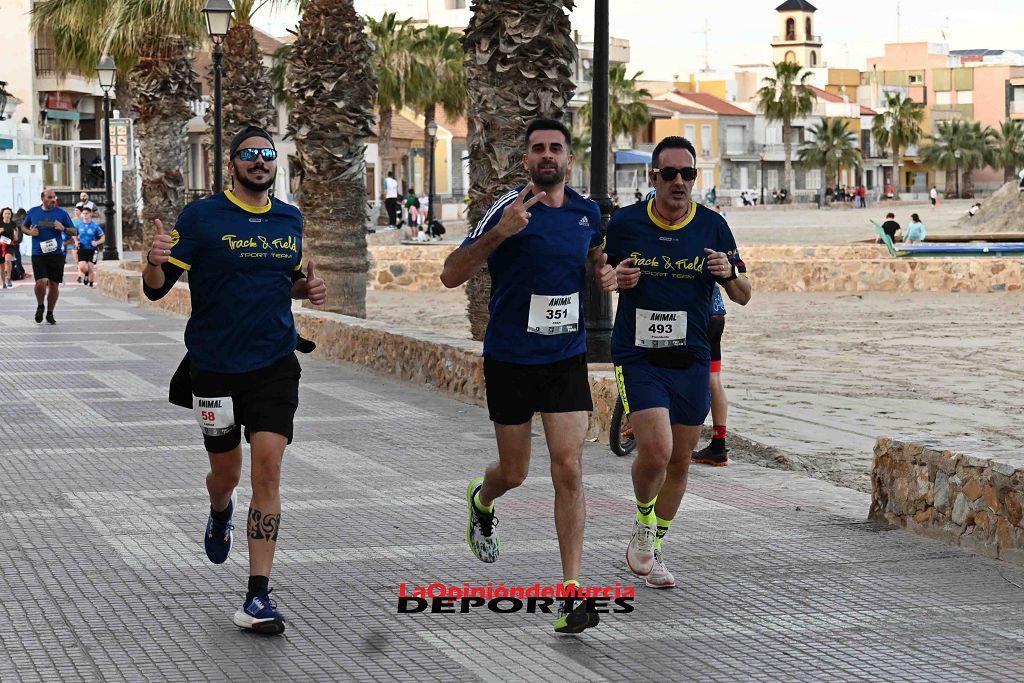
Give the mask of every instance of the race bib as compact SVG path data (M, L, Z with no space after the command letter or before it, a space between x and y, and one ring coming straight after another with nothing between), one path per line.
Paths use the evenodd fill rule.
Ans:
M636 346L649 349L666 348L685 345L686 341L687 321L687 313L683 311L651 311L637 308L635 320L636 327L635 342Z
M12 239L6 236L0 236L0 244L7 245L12 244Z
M235 427L232 397L199 397L193 396L193 407L195 416L204 434L210 436L219 436L229 432Z
M579 293L573 293L569 295L531 295L527 332L544 335L554 335L572 333L579 331Z
M56 251L58 247L57 239L53 238L40 243L40 248L43 254L48 254Z

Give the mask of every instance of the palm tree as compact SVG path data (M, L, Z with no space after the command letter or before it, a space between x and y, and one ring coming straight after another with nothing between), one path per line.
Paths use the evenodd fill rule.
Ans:
M228 150L234 134L249 123L274 131L277 123L277 111L274 105L273 85L268 70L263 63L263 55L255 36L251 21L257 11L268 4L269 0L234 0L234 17L223 43L222 108L222 149ZM205 118L212 139L215 112L212 106L206 110ZM208 70L208 82L213 83L213 67L211 63ZM212 188L216 193L223 188Z
M1008 119L1002 122L998 130L993 132L993 143L994 163L998 166L1002 166L1004 170L1004 182L1013 182L1016 174L1016 169L1024 165L1024 121Z
M630 136L631 144L636 132L651 120L650 110L642 99L652 97L649 91L637 85L637 80L644 72L638 71L631 77L626 77L626 66L622 64L611 65L609 72L609 188L614 187L614 159L615 141L620 136ZM579 113L586 128L590 131L592 120L592 90L588 102L581 107Z
M187 123L191 116L190 102L199 96L189 54L191 47L204 31L201 10L204 0L44 0L33 6L33 27L51 30L57 60L62 70L76 69L83 73L92 73L101 56L106 52L114 57L119 69L119 80L125 81L119 91L128 104L124 111L136 111L135 132L140 145L143 203L143 217L149 227L156 218L166 219L177 215L184 203L182 171L187 147Z
M424 129L423 134L425 159L429 159L430 138L426 127L435 121L438 105L442 108L447 118L454 119L465 114L468 103L465 67L466 57L458 35L443 26L427 25L417 33L412 49L413 61L407 92L408 101L424 116Z
M352 0L310 0L299 22L297 38L290 51L288 66L288 91L293 103L287 133L294 138L301 177L298 202L305 216L305 254L318 262L318 269L331 291L327 310L365 318L366 277L368 266L366 240L367 200L365 152L372 128L377 81L372 69L373 45L364 32L363 21L355 11Z
M972 121L965 124L963 143L960 158L960 166L963 171L963 198L974 198L973 171L995 163L996 156L994 152L992 140L995 134L993 130L987 126L983 129L980 122Z
M528 179L521 162L525 129L530 120L540 117L560 118L574 93L573 68L578 56L568 15L574 5L574 0L476 0L464 38L469 94L470 203L468 217L471 224L477 223L494 201L512 187ZM490 280L486 270L467 283L468 311L473 339L481 340L487 325Z
M799 63L787 62L779 62L774 65L776 76L763 78L763 85L757 92L759 105L768 121L781 121L784 151L784 185L787 189L790 202L795 195L795 181L792 171L792 150L791 127L794 120L811 114L817 97L808 85L808 80L812 75L810 71L803 71Z
M822 169L827 187L838 185L838 170L842 166L852 167L861 165L861 154L857 146L857 134L848 129L848 122L842 119L824 117L819 125L811 125L807 131L813 135L813 140L806 143L798 149L798 158L803 165Z
M900 161L902 152L905 148L918 142L921 136L921 125L924 115L924 108L912 100L897 93L885 93L885 111L875 116L872 123L872 135L879 148L892 150L895 196L899 199L900 187Z
M588 179L591 162L591 133L588 126L579 131L572 133L571 143L574 159L574 166L579 168L583 177Z
M945 196L949 198L954 196L960 179L955 175L958 171L959 163L957 152L962 151L965 126L962 120L941 121L936 125L935 132L927 136L927 142L921 146L920 153L921 162L928 166L945 172Z

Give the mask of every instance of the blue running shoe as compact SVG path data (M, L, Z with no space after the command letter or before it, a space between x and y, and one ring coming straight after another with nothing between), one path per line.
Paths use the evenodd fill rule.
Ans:
M215 564L221 564L225 562L230 552L233 541L233 526L231 519L237 499L237 488L232 494L227 510L229 520L225 522L215 520L211 514L208 518L205 537L205 545L206 553L211 562Z
M269 589L245 601L242 608L233 615L233 623L240 628L267 635L277 635L284 632L286 619L281 613L276 610L276 606L269 596L273 589Z

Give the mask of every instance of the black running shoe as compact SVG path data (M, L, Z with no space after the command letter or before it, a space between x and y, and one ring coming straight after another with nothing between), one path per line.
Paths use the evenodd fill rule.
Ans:
M49 324L54 325L56 324L56 319L55 321L54 315L52 311L47 311L46 314L46 320Z
M693 462L714 466L724 466L728 465L729 461L727 454L729 450L728 448L714 449L710 444L704 448L694 453L692 457Z
M561 601L556 622L554 626L554 632L561 634L577 634L588 628L597 626L600 620L599 614L595 612L588 612L586 600L574 600L570 598Z
M34 318L36 323L42 323L43 319L44 311L44 305L39 305L36 310Z

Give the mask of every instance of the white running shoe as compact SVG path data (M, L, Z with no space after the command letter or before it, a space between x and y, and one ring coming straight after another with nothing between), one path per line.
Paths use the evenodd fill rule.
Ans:
M636 576L646 577L653 569L655 557L654 552L654 543L656 536L656 527L646 525L635 519L632 534L626 553L626 561L629 568Z
M662 589L672 588L676 585L674 577L665 565L661 548L654 548L654 564L652 569L645 579L645 582L648 587Z

